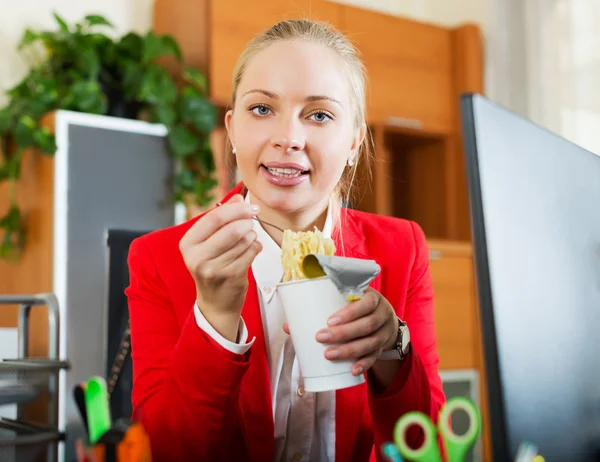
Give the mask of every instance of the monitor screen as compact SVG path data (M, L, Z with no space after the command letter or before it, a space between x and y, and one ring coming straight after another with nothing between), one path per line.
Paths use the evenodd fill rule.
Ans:
M520 444L527 441L535 444L546 461L600 461L600 157L496 105L479 95L464 95L461 102L467 173L471 206L472 224L489 402L492 444L495 461L513 461Z

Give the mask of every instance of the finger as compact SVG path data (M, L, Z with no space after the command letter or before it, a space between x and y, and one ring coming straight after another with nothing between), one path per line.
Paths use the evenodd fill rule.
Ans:
M257 233L253 230L251 230L247 233L240 239L228 250L223 253L211 261L214 262L215 266L224 267L232 263L244 253L257 239Z
M226 203L226 204L241 203L245 202L244 201L244 197L240 194L234 194Z
M325 358L332 360L357 359L374 353L379 354L384 341L381 330L372 335L343 344L330 347L325 350Z
M351 371L353 375L357 376L368 370L373 366L380 354L381 353L377 352L376 353L364 356L352 366Z
M283 329L286 334L291 335L289 330L289 326L287 322L286 321L283 325Z
M240 255L237 259L227 266L223 270L227 277L237 277L243 274L246 274L254 259L262 249L262 246L259 241L254 241L248 248L245 252Z
M328 325L332 326L350 322L365 316L375 311L379 302L379 295L374 291L367 291L360 300L354 301L342 309L331 315L328 320Z
M250 218L258 214L260 208L256 205L236 201L231 204L231 201L221 206L214 209L196 221L186 233L182 239L182 245L185 246L195 243L201 242L207 239L224 226L232 221Z
M351 322L324 329L317 332L316 339L322 343L345 343L355 339L369 336L379 330L386 322L388 317L383 310L376 310L368 315Z
M79 462L91 462L95 460L95 457L92 455L87 453L87 450L82 440L80 438L76 440L75 445L76 454L77 460Z
M84 460L85 456L85 448L83 443L81 439L77 438L75 444L75 448L77 460L80 461Z
M242 239L250 239L252 235L248 236L251 232L255 237L256 235L253 231L253 221L249 219L241 219L229 223L217 231L198 246L199 259L205 261L217 258L235 247Z

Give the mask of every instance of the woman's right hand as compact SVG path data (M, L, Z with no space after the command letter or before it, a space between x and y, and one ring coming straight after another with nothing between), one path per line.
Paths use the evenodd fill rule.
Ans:
M253 229L252 217L257 215L259 211L257 206L245 203L241 195L235 195L225 204L212 210L194 223L180 241L180 249L187 268L195 281L198 306L209 323L222 335L232 341L236 341L240 317L248 286L247 272L253 261L262 248Z

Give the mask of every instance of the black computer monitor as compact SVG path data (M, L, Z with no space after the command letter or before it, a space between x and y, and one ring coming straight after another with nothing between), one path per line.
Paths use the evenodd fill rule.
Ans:
M600 157L492 103L480 95L464 95L461 100L478 291L484 347L493 454L495 462L513 461L520 444L525 441L535 444L546 461L567 461L572 462L600 460Z

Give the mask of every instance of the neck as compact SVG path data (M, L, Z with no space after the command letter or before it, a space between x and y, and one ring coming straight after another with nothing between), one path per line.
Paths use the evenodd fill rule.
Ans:
M329 198L325 199L309 209L288 213L283 213L272 209L266 206L249 192L250 202L260 206L260 213L258 218L284 229L289 229L295 231L312 231L315 227L322 231L325 224L329 202ZM283 232L269 226L262 227L276 243L281 247Z

